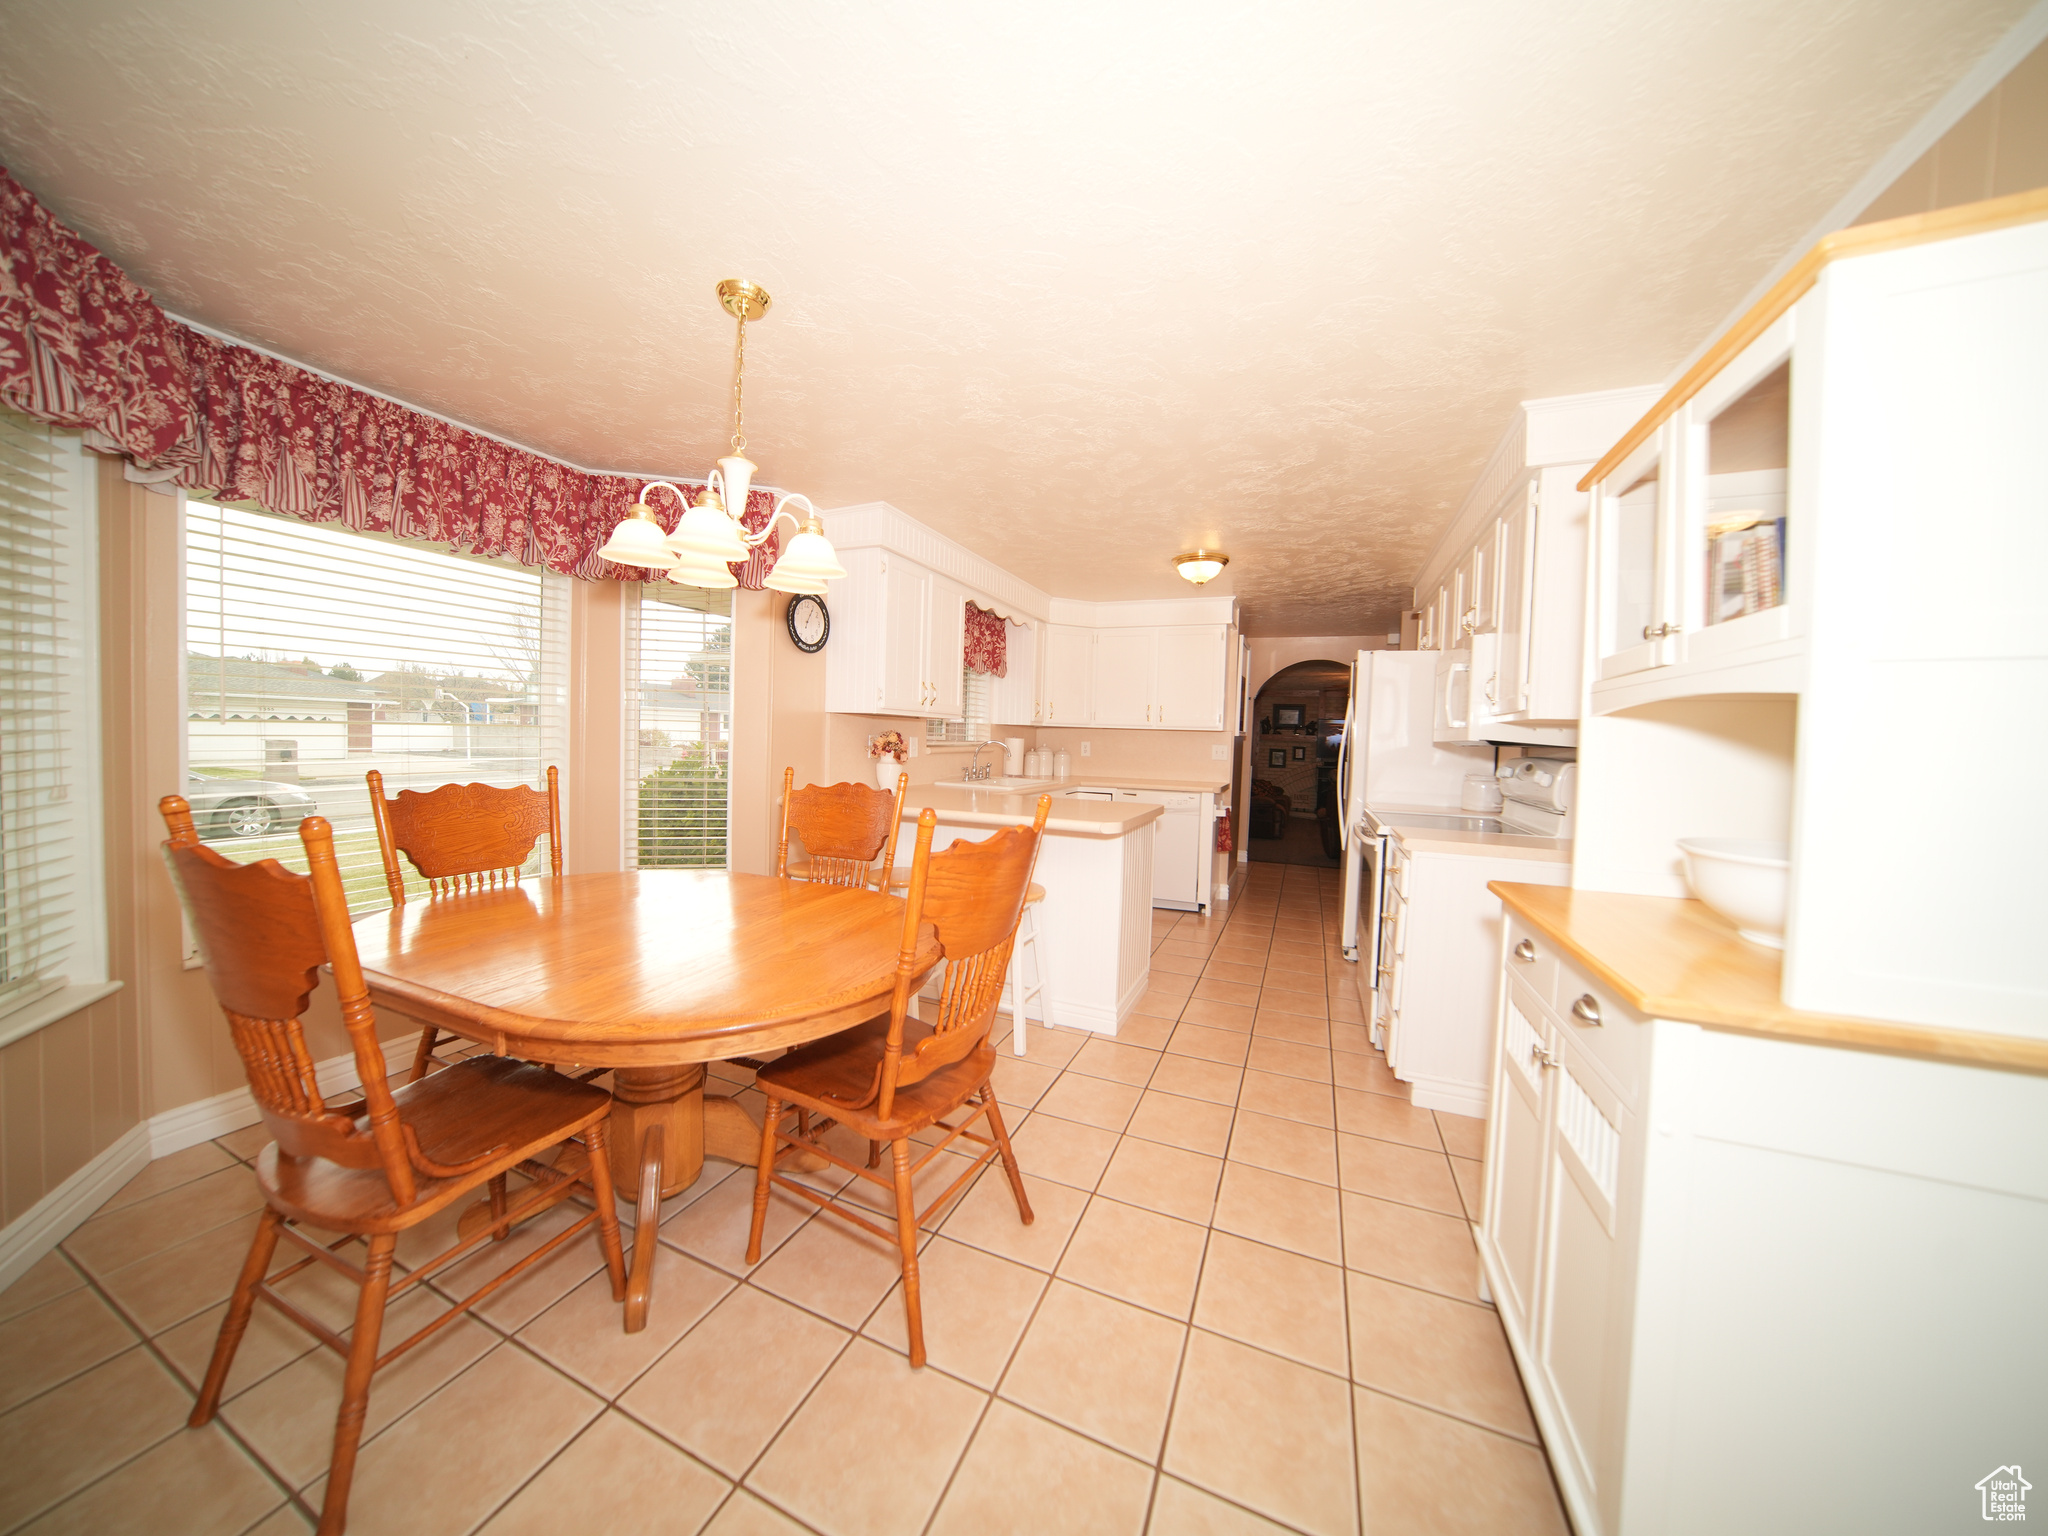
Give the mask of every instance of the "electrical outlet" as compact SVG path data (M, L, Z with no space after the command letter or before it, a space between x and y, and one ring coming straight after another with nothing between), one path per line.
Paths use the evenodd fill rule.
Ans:
M908 749L908 755L913 758L919 755L921 740L916 734L908 734L906 738Z
M1083 740L1080 744L1080 756L1084 758L1091 756L1091 742Z
M1228 747L1222 743L1211 746L1211 760L1228 761Z

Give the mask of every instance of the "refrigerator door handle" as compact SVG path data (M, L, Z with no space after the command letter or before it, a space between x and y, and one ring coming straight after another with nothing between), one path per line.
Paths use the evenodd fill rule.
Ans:
M1348 850L1352 836L1351 823L1351 796L1348 772L1349 760L1349 744L1357 711L1357 665L1355 660L1350 669L1350 687L1348 692L1346 717L1340 737L1339 758L1337 768L1337 798L1340 826L1340 849Z

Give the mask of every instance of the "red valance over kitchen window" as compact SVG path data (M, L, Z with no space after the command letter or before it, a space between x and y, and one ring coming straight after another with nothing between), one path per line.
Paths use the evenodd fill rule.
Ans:
M250 500L272 512L497 556L587 579L645 580L644 570L613 565L595 554L646 483L638 478L589 473L482 435L241 346L220 341L168 316L117 266L54 217L0 167L0 399L33 418L85 431L88 445L128 456L137 478L173 483L223 500ZM780 551L773 537L733 570L742 586L758 590ZM742 523L757 531L773 512L772 491L751 491ZM670 497L653 503L669 527L680 512Z
M1007 676L1006 637L1006 622L1000 615L971 602L966 605L964 655L966 669L997 677Z

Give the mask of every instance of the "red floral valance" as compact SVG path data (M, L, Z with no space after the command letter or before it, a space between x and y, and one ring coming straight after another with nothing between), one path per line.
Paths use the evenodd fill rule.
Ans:
M31 417L84 431L89 445L126 455L139 475L311 522L330 522L514 560L586 579L646 580L648 572L603 561L595 554L646 483L638 478L587 473L196 330L169 317L118 267L57 219L0 167L0 398ZM772 537L747 561L732 567L742 586L759 590L779 551ZM772 492L751 491L742 523L757 531L773 512ZM670 528L681 510L665 495L652 504ZM686 485L693 502L705 487Z
M966 605L964 652L966 669L1002 678L1007 675L1006 638L1007 623L1000 615L971 602Z

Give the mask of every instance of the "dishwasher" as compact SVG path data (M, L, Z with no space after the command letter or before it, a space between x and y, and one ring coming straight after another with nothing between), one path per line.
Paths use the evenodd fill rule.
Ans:
M1199 910L1199 867L1203 841L1198 794L1118 789L1116 799L1162 806L1154 848L1152 906L1192 911Z

